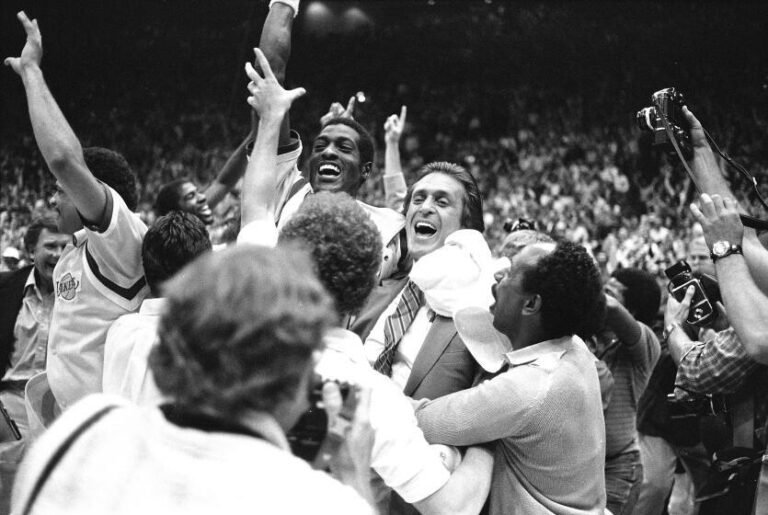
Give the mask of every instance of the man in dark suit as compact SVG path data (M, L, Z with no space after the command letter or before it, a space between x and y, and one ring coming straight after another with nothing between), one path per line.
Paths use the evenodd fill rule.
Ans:
M34 263L13 272L0 273L0 366L2 370L0 385L0 399L24 437L27 429L27 419L24 398L24 389L28 379L45 369L48 332L54 297L52 275L61 253L72 237L58 232L56 220L52 218L42 218L34 221L27 230L24 240L25 249ZM24 444L20 442L0 443L0 481L7 486L14 475ZM5 503L8 496L2 495Z
M424 293L407 275L402 274L381 285L352 325L353 329L366 337L366 353L374 368L389 376L412 398L434 398L470 387L474 381L477 365L458 334L451 318L438 314L425 302ZM461 229L483 231L482 202L475 180L465 169L452 163L436 162L427 165L422 169L418 180L408 192L405 199L406 233L409 261L415 262L443 246L450 235Z
M433 399L471 387L476 379L479 367L459 335L453 321L443 309L440 315L436 306L431 306L426 302L424 293L408 273L400 273L382 283L350 327L364 337L366 355L376 370L390 377L409 396L415 399ZM475 179L463 167L451 163L437 162L428 164L420 171L419 178L408 191L405 199L406 235L409 265L443 247L447 238L463 228L483 232L482 201ZM393 492L390 507L390 514L416 513L415 509ZM444 267L446 276L450 275L449 267Z

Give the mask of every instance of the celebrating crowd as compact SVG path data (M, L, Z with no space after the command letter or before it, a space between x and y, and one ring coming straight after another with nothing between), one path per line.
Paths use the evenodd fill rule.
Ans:
M429 142L412 119L418 105L404 106L382 123L384 155L377 160L374 136L355 118L364 94L332 104L325 115L301 113L305 87L285 88L299 0L271 0L252 61L244 63L250 128L229 156L218 149L188 158L206 178L185 174L182 160L136 175L125 157L112 149L83 146L43 77L43 35L36 19L17 13L27 39L19 55L4 60L23 84L32 128L28 140L2 150L2 254L0 330L2 425L0 448L0 511L14 513L180 513L205 511L291 513L661 514L676 501L682 513L768 513L768 471L762 472L768 393L768 253L756 231L743 225L744 194L726 181L700 121L686 106L681 111L693 147L689 178L677 178L671 157L652 163L653 177L628 177L625 164L643 160L633 135L620 128L555 133L553 119L575 117L581 106L570 101L541 117L523 94L514 100L525 119L515 135L487 136L480 117L471 116L464 139L437 129ZM320 119L318 134L305 134L303 121L308 116Z

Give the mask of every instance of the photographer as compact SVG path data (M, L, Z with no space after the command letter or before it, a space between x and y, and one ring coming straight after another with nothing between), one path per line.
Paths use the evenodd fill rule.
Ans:
M688 394L683 397L702 395L727 394L726 401L728 420L713 401L699 398L709 407L700 420L701 439L710 454L714 453L716 471L726 461L743 458L744 468L733 469L725 468L724 476L732 476L731 493L714 496L713 491L721 488L724 480L721 473L711 471L705 485L697 485L697 496L713 496L701 505L699 514L716 513L727 507L734 513L750 513L757 471L754 460L764 447L765 401L768 396L768 371L752 359L745 349L717 297L717 292L707 294L719 315L706 327L700 328L700 341L693 341L684 329L695 289L689 285L684 298L680 302L670 295L665 312L665 332L671 356L678 367L675 385Z
M702 125L688 109L684 107L683 111L691 127L691 138L693 145L693 158L690 163L698 189L702 192L700 207L692 205L691 210L703 227L707 243L711 251L715 250L714 245L718 243L728 251L734 246L739 248L714 262L725 307L728 311L731 323L750 357L764 364L768 364L768 268L768 252L759 241L755 230L744 227L739 217L743 210L735 200L706 139Z
M309 258L294 251L248 247L207 254L186 267L166 287L167 308L158 327L159 341L149 359L157 385L170 402L159 407L131 407L104 395L89 397L66 412L38 442L22 465L13 498L14 513L240 513L250 509L263 513L372 513L371 508L356 492L290 454L285 433L308 408L307 394L322 336L334 317L332 301L313 273ZM370 455L370 427L367 421L367 396L361 394L350 432L351 459L339 475L356 487L367 484Z

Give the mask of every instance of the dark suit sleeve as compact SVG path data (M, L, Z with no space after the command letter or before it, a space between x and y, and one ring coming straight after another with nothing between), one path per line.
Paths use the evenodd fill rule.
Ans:
M14 327L23 299L24 286L32 268L31 265L14 272L0 273L0 378L4 375L10 365L10 360L14 350Z

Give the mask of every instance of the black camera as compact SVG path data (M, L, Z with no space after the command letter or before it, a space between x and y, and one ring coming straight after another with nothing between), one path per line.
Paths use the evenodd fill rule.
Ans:
M706 281L715 284L709 284L709 288L717 288L717 283L715 279L701 273L698 277L692 273L689 265L685 260L681 260L666 269L664 274L669 278L668 289L669 293L675 297L678 301L682 301L685 296L688 287L692 286L695 288L687 319L688 323L699 326L714 322L717 316L717 312L706 294L702 281Z
M322 391L324 383L320 377L316 376L309 394L310 407L301 417L293 428L287 434L287 438L294 455L310 463L314 462L326 437L328 429L328 416L322 406ZM339 385L345 404L349 396L350 385L345 382Z
M682 110L685 103L683 95L674 88L666 88L653 93L651 100L653 105L640 110L635 116L640 130L652 133L654 146L660 146L674 155L675 150L667 130L668 126L685 159L690 160L693 156L693 151L690 134L690 126Z

